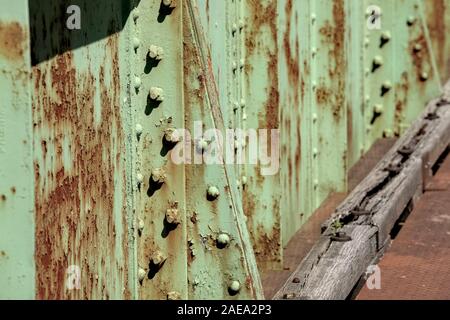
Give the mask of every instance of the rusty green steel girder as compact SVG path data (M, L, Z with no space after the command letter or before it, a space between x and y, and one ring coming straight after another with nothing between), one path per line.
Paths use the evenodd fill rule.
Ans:
M348 171L378 138L401 135L429 100L440 91L440 83L449 77L450 43L444 35L450 30L450 0L335 0L232 0L228 1L184 0L14 1L0 0L0 87L3 97L0 103L0 298L74 299L263 299L259 272L283 267L283 247L330 193L346 191ZM261 175L262 163L174 163L174 158L182 151L204 161L205 150L218 142L227 129L279 129L279 170L271 175ZM248 154L253 147L248 137L232 137L231 155ZM81 30L71 30L66 27L69 5L80 7ZM194 137L198 121L203 135ZM275 152L278 146L269 146L266 151Z

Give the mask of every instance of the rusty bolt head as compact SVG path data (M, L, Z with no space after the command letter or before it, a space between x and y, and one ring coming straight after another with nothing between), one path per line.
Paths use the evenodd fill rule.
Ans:
M413 48L414 51L416 52L420 52L422 49L422 45L420 43L416 43Z
M166 174L165 170L162 168L157 168L152 171L151 176L152 180L157 183L161 184L165 183L167 177Z
M151 259L151 261L154 265L159 266L167 259L163 254L163 253L159 251L155 251L152 256Z
M219 189L215 186L209 186L207 190L207 194L208 198L213 200L218 198L220 194Z
M139 89L141 86L141 81L140 77L138 77L136 76L134 80L134 85L135 89Z
M229 235L225 233L222 233L217 236L217 243L219 247L223 248L227 246L230 242L230 237Z
M169 224L179 224L181 223L179 215L178 209L172 208L171 209L167 209L166 212L165 216L166 220Z
M172 292L168 292L167 295L167 300L181 300L181 294L179 292L173 291Z
M236 280L232 280L229 284L229 291L235 294L239 292L241 288L241 286L240 282Z
M164 55L164 51L161 47L153 45L150 45L149 52L149 56L153 59L158 60L162 60Z
M172 128L169 128L165 130L164 135L164 140L169 143L172 144L178 144L176 143L180 142L180 137L176 129Z
M162 88L156 87L151 87L150 90L150 98L153 100L161 102L164 100L164 92Z
M144 269L140 267L139 266L138 273L138 278L139 282L142 282L144 280L147 273L146 273L145 269Z

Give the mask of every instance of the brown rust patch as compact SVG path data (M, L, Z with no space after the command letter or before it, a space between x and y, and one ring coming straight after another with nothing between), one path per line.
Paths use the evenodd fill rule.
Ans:
M435 45L434 48L434 52L437 56L437 63L440 68L438 69L448 73L442 75L444 79L447 79L449 70L446 65L447 52L446 43L446 31L447 33L446 24L446 4L444 0L433 0L431 1L426 1L426 6L430 9L427 13L428 29L429 27L430 36Z
M22 27L18 22L14 22L6 23L0 21L0 55L11 61L20 61L23 57L24 51L26 47L26 33Z
M126 180L122 159L124 148L120 111L120 86L117 35L111 35L106 42L103 61L109 62L101 66L99 73L94 73L89 69L77 74L73 61L73 52L69 51L33 68L34 92L33 109L34 135L41 138L42 157L35 160L35 185L36 253L36 298L45 299L129 297L127 267L127 232L125 193L115 194L115 190L122 190ZM80 266L82 275L81 290L65 291L66 268L72 264ZM64 166L63 139L69 141L70 168ZM117 244L122 248L116 248L117 236L116 223L122 226L122 243ZM47 150L55 150L52 163L45 161ZM121 212L121 221L114 220L114 210ZM122 207L115 207L119 196ZM96 107L101 115L96 119ZM116 252L122 252L121 257L116 256ZM98 280L98 273L102 274L102 279ZM116 183L122 183L117 188Z
M249 20L247 24L248 28L246 35L245 44L247 52L246 53L247 57L251 57L254 53L257 48L265 50L264 46L260 45L257 39L260 38L260 34L262 29L262 26L267 25L269 26L273 40L277 40L277 30L276 26L277 12L277 1L270 1L268 5L264 6L261 0L248 0L247 5L249 8L248 12L250 13Z
M430 49L427 42L423 32L422 27L420 33L420 34L414 38L412 38L409 42L408 50L410 51L414 68L416 74L416 78L418 83L422 83L421 76L422 72L427 72L429 78L433 78L433 69L431 66L431 60ZM415 50L416 45L421 45L421 50Z

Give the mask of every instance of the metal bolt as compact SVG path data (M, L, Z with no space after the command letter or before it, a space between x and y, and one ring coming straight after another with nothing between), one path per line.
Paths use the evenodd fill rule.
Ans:
M387 42L390 41L391 37L391 33L388 31L384 31L381 35L381 39L383 42Z
M311 50L312 56L315 57L317 53L317 48L315 47L314 46Z
M237 70L237 64L234 60L232 63L232 68L234 72Z
M229 287L229 291L235 294L239 292L241 287L240 282L236 280L234 280L230 282Z
M149 52L149 56L153 59L158 60L162 60L164 55L164 51L161 47L153 45L150 45Z
M164 6L171 7L172 7L173 4L174 6L174 1L172 0L163 0L162 2Z
M244 28L245 24L245 23L241 18L239 21L239 29L242 30Z
M241 181L241 182L244 187L247 183L247 177L246 176L242 176Z
M181 300L181 294L175 291L171 291L173 292L168 292L167 295L167 300Z
M217 243L219 247L223 248L227 246L230 242L230 237L229 235L225 233L222 233L218 235L217 239Z
M133 45L133 47L135 50L139 48L140 44L140 42L139 38L135 37L134 37L132 41Z
M236 24L237 23L233 23L232 28L232 33L235 34L238 28Z
M161 102L164 101L164 93L163 89L162 89L158 87L151 87L150 90L150 98L153 100Z
M317 157L318 153L318 149L317 148L313 148L313 156L316 157Z
M155 265L159 266L167 259L163 254L163 253L158 250L154 252L151 258L151 262Z
M141 85L141 81L140 77L138 77L136 76L134 80L134 85L135 89L139 89Z
M140 267L139 266L138 273L138 278L139 282L142 282L144 280L147 273L146 273L145 269L144 269Z
M164 135L164 140L169 143L174 144L178 144L176 143L180 142L180 137L177 130L173 128L169 128L165 130Z
M240 68L243 69L245 65L245 59L240 59Z
M313 123L316 123L318 118L318 115L315 113L312 114L312 119Z
M178 211L178 209L172 208L171 209L167 209L166 212L165 216L166 220L169 224L179 224L181 223Z
M218 198L220 194L219 189L215 186L209 186L207 190L207 196L212 200L216 199Z
M317 18L315 13L312 13L311 16L311 21L313 24L316 20L316 18Z
M162 168L156 168L158 169L154 169L151 174L151 177L154 182L161 184L165 183L167 176L166 178L166 173L164 169Z
M244 99L242 99L241 98L240 103L241 108L245 108L246 104L246 100Z
M383 96L383 95L391 90L392 86L391 82L387 80L388 81L383 82L381 89L382 89L381 95Z

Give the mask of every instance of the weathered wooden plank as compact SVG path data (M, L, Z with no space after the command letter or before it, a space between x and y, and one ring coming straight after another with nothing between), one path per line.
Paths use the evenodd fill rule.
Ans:
M390 233L396 222L409 204L413 205L423 192L424 182L424 174L431 171L431 168L450 144L450 102L450 82L445 88L443 96L430 102L423 113L404 135L397 142L373 170L354 190L336 210L331 218L322 226L323 234L306 258L293 273L273 299L346 299L368 266L379 254L390 239ZM329 240L338 232L351 237L350 241L342 242Z

